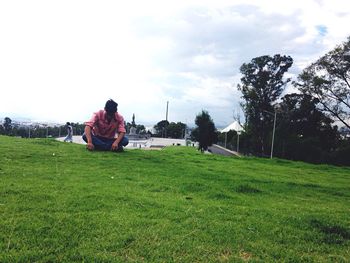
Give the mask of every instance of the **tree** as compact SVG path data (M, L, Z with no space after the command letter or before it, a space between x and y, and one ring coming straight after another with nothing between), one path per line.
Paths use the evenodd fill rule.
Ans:
M273 117L269 112L274 112L274 106L283 91L285 86L291 79L283 79L284 75L293 64L293 59L289 56L282 56L278 54L272 57L270 56L263 56L252 59L250 63L244 63L240 68L240 72L244 75L241 79L241 84L238 85L238 89L242 92L243 101L241 105L245 114L246 124L245 129L252 141L250 143L252 149L250 149L253 153L267 154L267 150L270 144L267 138L272 136L269 134L272 129L273 121Z
M137 124L133 124L128 122L124 124L126 125L125 126L127 133L130 133L132 127L136 129L136 134L144 134L146 133L146 129L144 125Z
M333 121L322 112L318 108L319 101L306 94L299 94L293 93L284 96L278 106L279 111L278 115L276 133L279 135L276 141L276 149L275 154L279 157L296 160L300 160L317 163L327 161L328 154L336 148L337 140L337 127L332 127Z
M309 95L319 100L320 105L322 110L328 113L336 119L343 123L346 127L350 128L350 37L348 37L347 41L338 46L305 69L299 76L298 80L295 84L301 92Z
M227 132L220 132L218 135L218 142L222 143L221 144L221 145L225 145L226 142L226 148L229 149L236 151L237 151L237 139L238 135L237 131L233 130L231 130Z
M166 130L169 124L170 123L166 120L161 120L163 121L158 122L154 127L157 136L165 137L166 135Z
M5 130L5 134L8 135L9 135L12 129L12 121L9 117L5 117L4 120L3 125Z
M183 137L185 133L186 128L186 124L180 122L174 123L176 122L171 122L167 127L167 135L171 138L183 138Z
M203 151L207 150L209 146L210 146L217 141L218 134L217 133L214 123L209 114L207 111L202 110L202 112L196 116L195 123L197 127L192 131L192 135L193 139L199 142L199 150Z

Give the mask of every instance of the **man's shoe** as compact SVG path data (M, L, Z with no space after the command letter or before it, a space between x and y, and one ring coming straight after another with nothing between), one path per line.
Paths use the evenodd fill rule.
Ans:
M116 151L117 152L124 152L124 151L123 147L118 147Z

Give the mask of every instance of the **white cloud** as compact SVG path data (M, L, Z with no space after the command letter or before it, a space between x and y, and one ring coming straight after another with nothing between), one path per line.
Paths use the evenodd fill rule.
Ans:
M295 62L289 73L294 77L307 65L346 39L349 33L346 26L350 23L350 4L345 1L315 1L311 0L295 1L259 0L242 1L132 1L126 2L104 1L99 3L92 1L0 1L0 87L1 91L0 116L11 114L51 121L85 121L95 111L103 107L106 99L115 98L120 104L119 110L129 122L132 114L136 113L136 120L147 123L155 123L164 118L166 101L170 101L169 120L193 123L196 114L206 108L217 123L224 125L231 122L233 110L237 111L239 96L236 86L239 81L239 67L256 56L280 54L291 55Z

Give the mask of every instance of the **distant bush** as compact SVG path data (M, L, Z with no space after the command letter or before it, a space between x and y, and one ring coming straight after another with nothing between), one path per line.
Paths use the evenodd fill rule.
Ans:
M350 166L350 142L347 142L349 143L343 145L330 154L330 161L329 163L340 165L345 165Z

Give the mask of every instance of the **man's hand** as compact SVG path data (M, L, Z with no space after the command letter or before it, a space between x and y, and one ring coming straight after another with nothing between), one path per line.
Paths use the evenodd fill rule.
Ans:
M116 151L118 149L119 141L117 140L115 140L111 147L112 152L113 151Z
M87 143L86 148L91 151L94 150L94 145L92 143L91 128L90 126L85 126L84 132L87 140Z
M94 145L91 143L87 143L86 146L87 149L91 151L94 150Z

